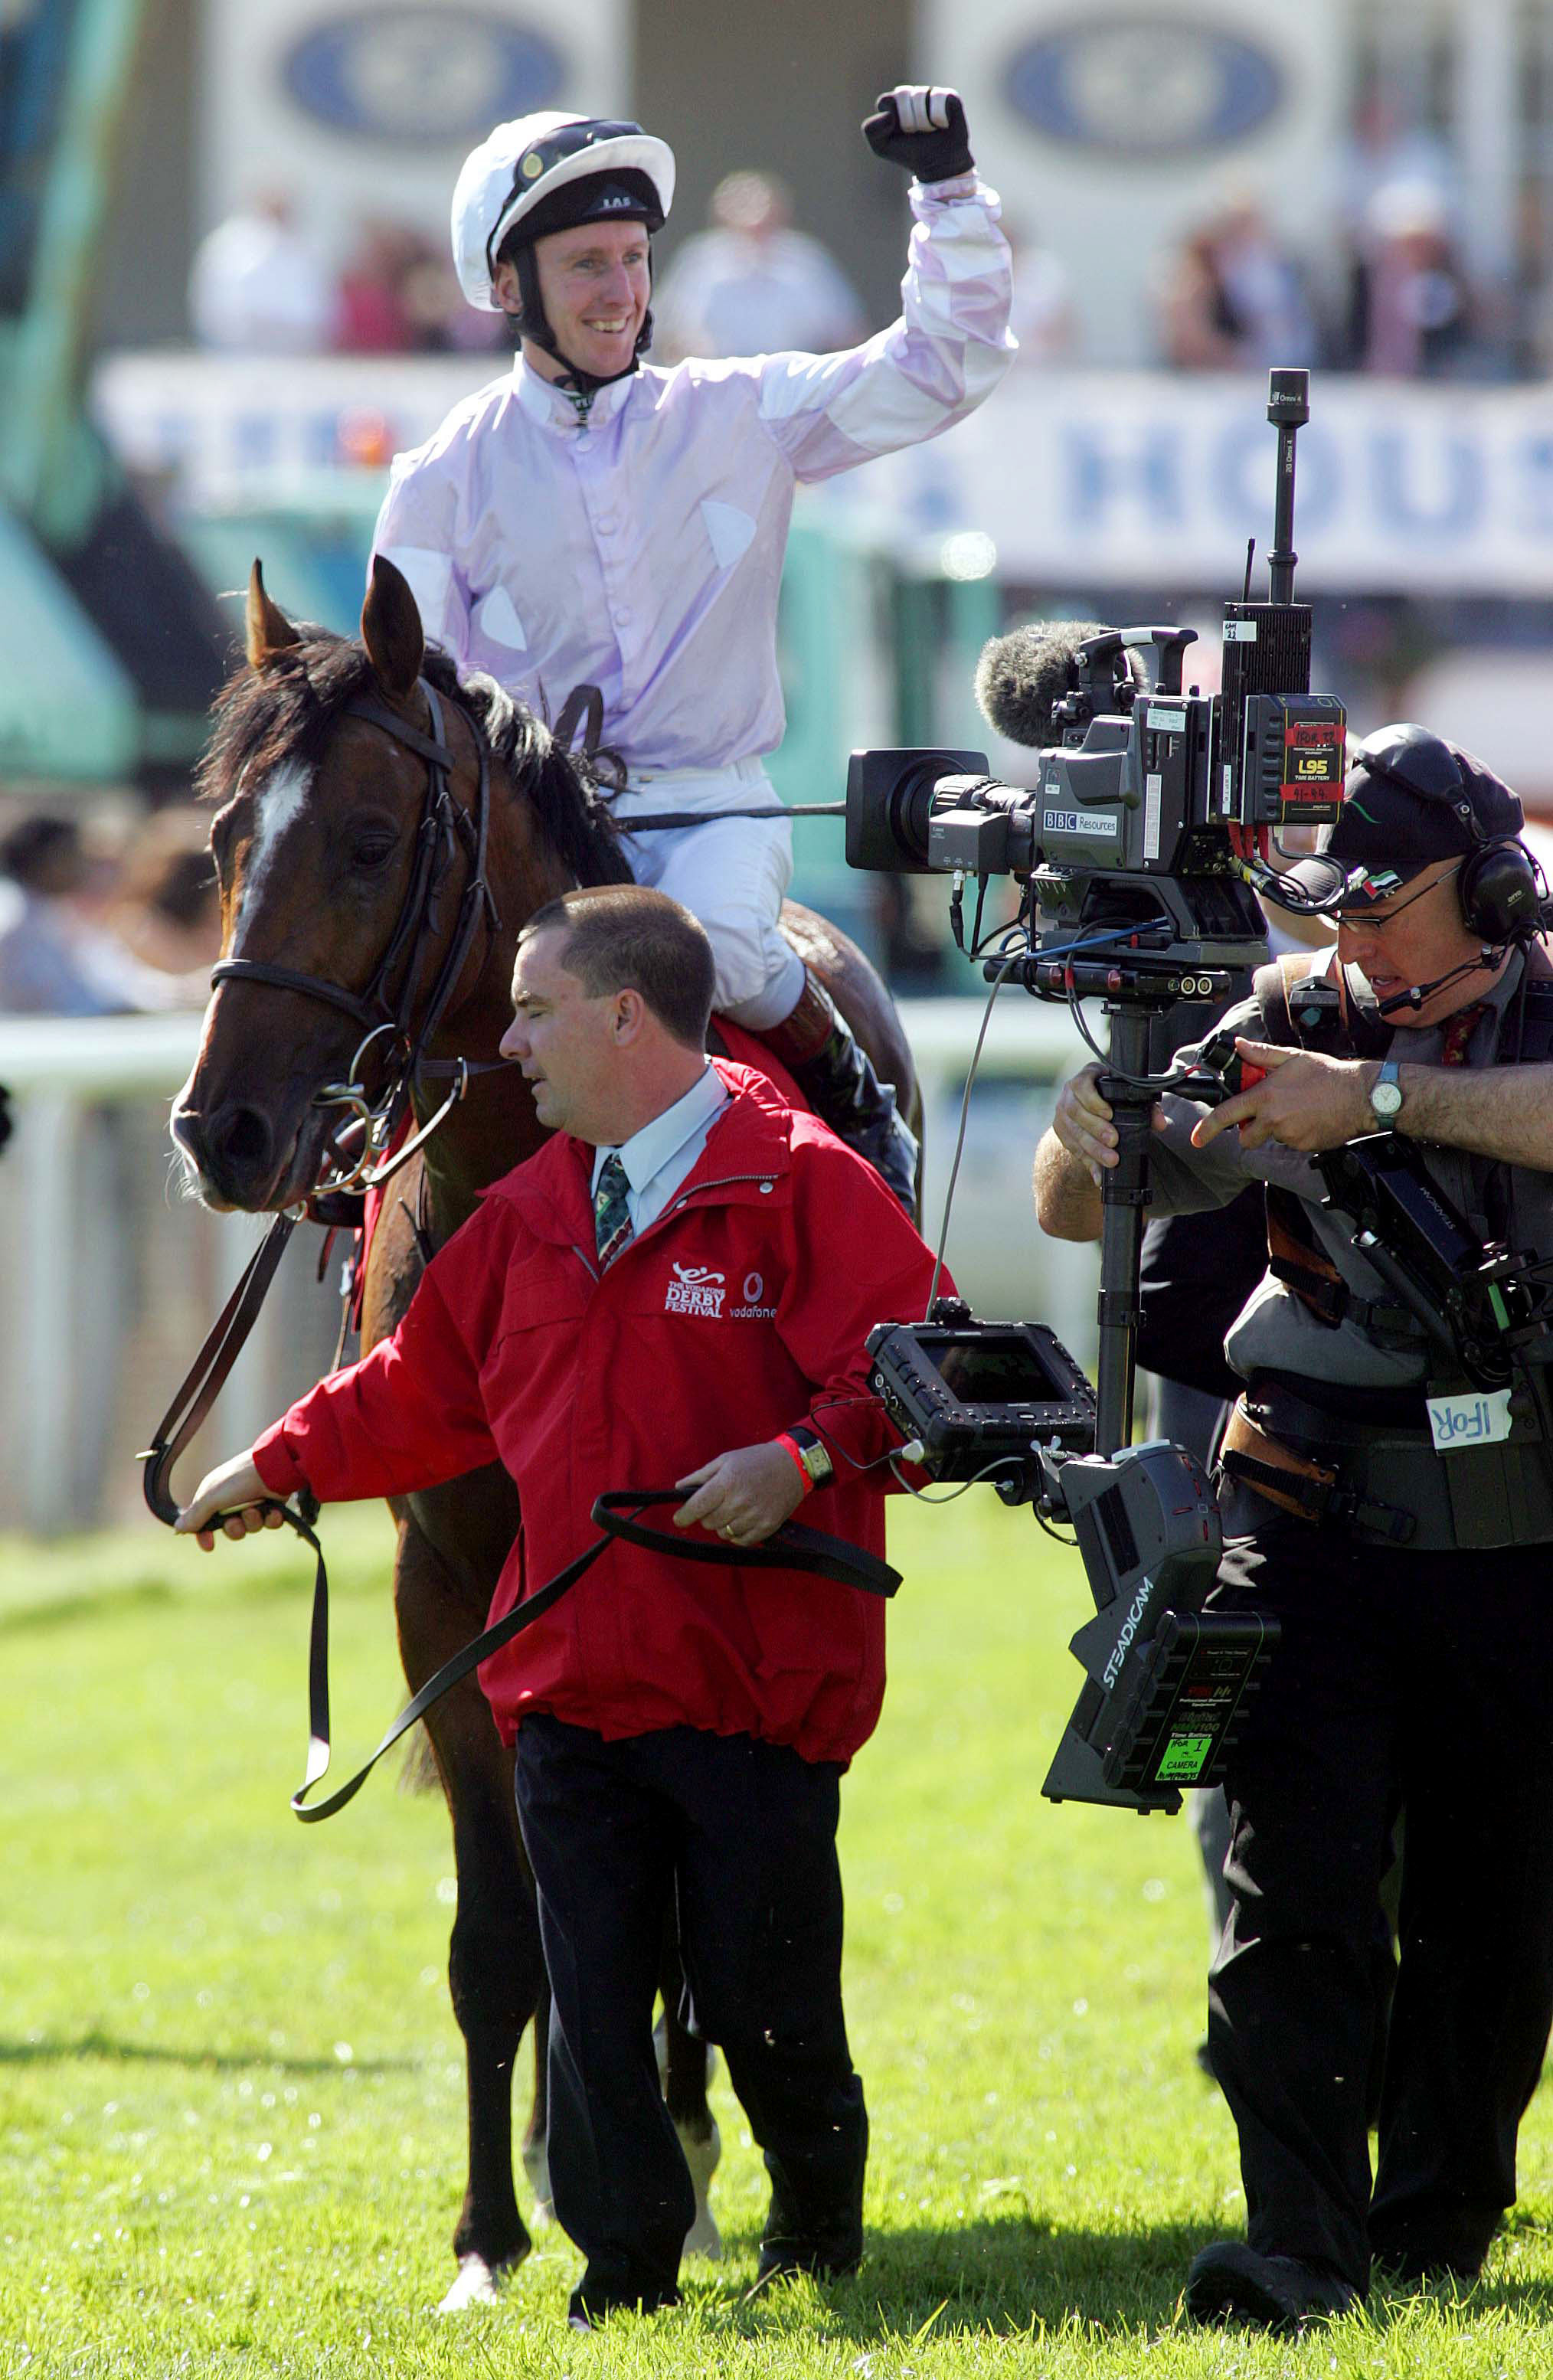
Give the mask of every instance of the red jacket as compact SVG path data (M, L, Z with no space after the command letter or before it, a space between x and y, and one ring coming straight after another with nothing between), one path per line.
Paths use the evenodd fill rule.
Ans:
M931 1255L871 1169L812 1116L787 1109L760 1073L719 1062L732 1096L694 1170L664 1212L598 1277L590 1194L591 1148L562 1135L487 1192L479 1211L434 1259L394 1337L303 1397L253 1450L267 1487L282 1495L307 1484L324 1501L422 1489L499 1457L519 1485L524 1520L491 1609L500 1618L598 1536L588 1510L601 1488L668 1484L732 1447L762 1441L807 1419L832 1448L836 1480L804 1501L803 1521L881 1554L887 1465L858 1473L899 1441L867 1388L866 1334L876 1321L921 1317L931 1273ZM544 1710L613 1739L681 1723L790 1744L808 1759L847 1761L876 1725L884 1686L884 1605L876 1597L804 1573L693 1565L617 1541L553 1612L481 1668L481 1680L505 1742L528 1710Z

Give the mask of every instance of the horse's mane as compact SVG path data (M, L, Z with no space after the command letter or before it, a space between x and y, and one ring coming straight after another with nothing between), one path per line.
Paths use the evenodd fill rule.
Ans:
M316 766L345 703L376 687L371 663L362 644L309 625L300 631L298 643L273 654L260 671L240 665L215 698L213 732L197 770L196 785L200 796L221 805L230 799L245 769L255 762L265 773L284 761ZM618 831L589 768L558 745L545 722L483 673L461 681L450 658L438 648L427 648L421 672L437 692L458 700L521 792L531 801L549 842L582 885L631 881Z

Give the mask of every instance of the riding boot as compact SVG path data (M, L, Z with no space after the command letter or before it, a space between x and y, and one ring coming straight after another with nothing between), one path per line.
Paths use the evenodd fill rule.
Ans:
M847 1144L872 1164L910 1217L916 1214L918 1143L898 1112L892 1086L880 1082L871 1062L812 970L807 970L806 987L795 1009L781 1023L755 1033L794 1077L816 1113Z

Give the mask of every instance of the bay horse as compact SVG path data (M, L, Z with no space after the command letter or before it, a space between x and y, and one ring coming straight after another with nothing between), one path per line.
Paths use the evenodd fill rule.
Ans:
M357 642L290 622L268 595L256 562L246 610L246 655L219 695L199 787L219 806L210 832L224 918L222 954L193 1071L173 1106L172 1136L200 1198L214 1208L274 1213L306 1199L327 1170L339 1111L318 1100L345 1073L374 1003L415 1038L421 985L437 978L441 1005L421 1051L431 1074L458 1059L491 1062L512 1014L510 992L517 931L535 908L575 884L630 880L619 835L596 782L534 714L485 677L461 683L446 656L427 649L414 597L400 573L375 562ZM546 1986L532 1896L516 1823L512 1766L472 1676L444 1697L424 1722L452 1823L458 1900L448 1955L451 1998L467 2058L467 2184L452 2241L459 2268L443 2310L487 2299L532 2245L513 2187L511 2082L523 2030L534 2022L534 2091L523 2161L544 2206ZM516 1068L489 1065L392 1184L370 1244L360 1318L363 1352L394 1330L428 1258L473 1211L480 1191L536 1150L545 1135ZM515 1483L498 1464L395 1502L394 1608L404 1671L412 1693L481 1627L519 1518ZM809 911L786 904L783 930L822 978L914 1126L921 1116L909 1051L887 990L855 947ZM719 2252L704 2195L719 2145L707 2097L707 2048L681 2025L675 1960L666 1951L664 2088L701 2202L689 2247ZM464 882L431 886L424 935L411 948L402 928L416 886L425 889L430 749L446 752L445 794L458 816L443 872ZM453 897L474 887L481 844L488 897L460 933ZM411 1089L418 1125L441 1104L441 1090L418 1073Z

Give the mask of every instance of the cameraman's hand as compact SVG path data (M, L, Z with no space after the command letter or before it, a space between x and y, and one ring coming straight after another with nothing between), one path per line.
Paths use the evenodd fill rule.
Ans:
M1371 1062L1341 1060L1314 1052L1262 1044L1237 1036L1236 1049L1245 1065L1259 1070L1264 1078L1229 1099L1194 1126L1193 1146L1205 1148L1228 1128L1240 1127L1242 1148L1252 1151L1272 1141L1304 1154L1338 1147L1377 1128L1368 1096L1379 1069Z
M212 1550L217 1523L226 1536L237 1540L261 1527L275 1528L283 1525L277 1502L247 1452L215 1468L203 1478L188 1506L180 1512L175 1526L176 1533L193 1535L203 1550Z
M1100 1184L1102 1169L1114 1168L1118 1162L1117 1135L1110 1105L1101 1098L1096 1086L1102 1068L1091 1063L1062 1086L1056 1105L1050 1130L1064 1149L1086 1166L1096 1187ZM1163 1113L1157 1102L1152 1118L1155 1130L1163 1128Z
M674 1482L677 1488L696 1490L672 1516L676 1527L701 1526L735 1545L757 1545L770 1536L796 1509L805 1495L804 1479L791 1455L781 1445L769 1441L728 1451Z
M903 85L879 96L875 111L861 128L876 154L910 171L920 183L930 183L968 175L973 169L964 107L958 91L943 87Z

